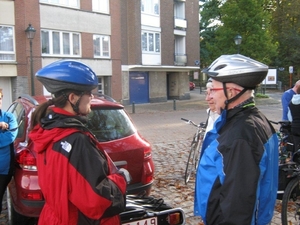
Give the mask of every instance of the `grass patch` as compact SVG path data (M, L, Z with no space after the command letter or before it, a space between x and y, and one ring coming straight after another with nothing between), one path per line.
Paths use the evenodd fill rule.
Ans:
M269 96L265 94L260 93L256 93L255 96L255 98L269 98Z

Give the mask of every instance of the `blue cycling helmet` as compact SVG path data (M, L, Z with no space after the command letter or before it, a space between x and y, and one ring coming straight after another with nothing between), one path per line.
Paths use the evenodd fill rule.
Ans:
M91 68L84 64L78 61L72 60L59 60L48 65L39 70L36 74L36 78L41 82L50 93L56 93L67 89L81 91L90 91L98 86L98 80L96 75Z

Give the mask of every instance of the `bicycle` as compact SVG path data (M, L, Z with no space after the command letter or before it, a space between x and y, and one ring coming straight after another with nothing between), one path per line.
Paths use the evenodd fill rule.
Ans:
M277 196L278 199L282 199L281 214L282 225L287 225L296 224L300 225L300 150L294 151L292 135L291 134L291 122L287 121L281 121L277 122L271 121L269 122L280 125L279 133L277 133L279 138L279 180Z
M180 119L193 126L197 127L196 133L194 135L191 144L190 152L189 153L188 160L186 165L185 176L185 184L187 184L191 176L192 172L196 171L197 170L198 162L200 155L202 143L204 137L206 125L207 124L203 122L199 124L199 125L190 120L183 118Z

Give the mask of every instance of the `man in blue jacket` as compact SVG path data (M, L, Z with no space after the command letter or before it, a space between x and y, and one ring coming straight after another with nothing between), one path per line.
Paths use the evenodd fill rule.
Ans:
M17 135L18 131L18 125L16 119L12 113L1 110L2 108L2 97L3 99L2 89L0 89L0 196L1 200L0 209L0 214L2 210L2 201L6 188L12 177L14 168L14 148L13 143Z
M204 72L212 79L212 87L209 94L214 100L218 112L220 116L215 123L213 129L207 133L203 145L196 178L194 214L201 217L206 225L219 225L223 224L240 225L265 225L271 222L277 195L278 177L278 139L274 129L267 119L256 107L253 98L253 91L263 80L267 74L269 68L263 64L242 55L224 55L215 60Z
M300 80L298 80L294 85L293 87L287 90L283 93L281 98L282 108L282 120L288 121L288 106L292 98L297 92L298 87L300 87Z

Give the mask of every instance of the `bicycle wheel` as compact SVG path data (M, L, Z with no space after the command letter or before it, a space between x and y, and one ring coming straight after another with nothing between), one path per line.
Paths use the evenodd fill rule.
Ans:
M194 163L195 167L195 171L197 171L198 164L199 158L200 160L201 149L203 141L203 137L204 135L200 133L198 144L196 148L197 149L199 150L195 153L195 165Z
M282 202L282 211L281 213L282 225L289 225L293 224L293 225L297 224L300 225L300 186L299 177L296 177L289 182L284 192Z
M199 156L200 154L199 147L202 140L198 140L200 141L194 142L192 143L188 159L186 166L185 175L185 184L187 184L193 171L195 171L197 167Z

